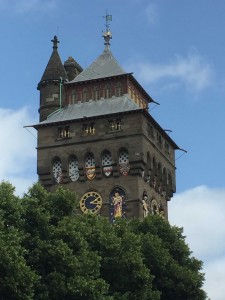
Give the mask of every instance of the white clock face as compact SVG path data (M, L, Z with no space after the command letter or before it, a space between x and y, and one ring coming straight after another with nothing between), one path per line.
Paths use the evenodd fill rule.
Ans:
M53 171L53 176L56 182L59 183L62 181L62 169L61 162L62 161L58 160L53 163L52 173Z
M74 182L78 180L79 176L78 160L76 158L72 158L69 163L69 176L71 180L72 181Z

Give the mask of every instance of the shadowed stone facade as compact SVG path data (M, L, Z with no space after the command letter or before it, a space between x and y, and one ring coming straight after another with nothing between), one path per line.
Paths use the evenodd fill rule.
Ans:
M174 152L178 147L148 112L148 108L154 101L137 81L131 73L126 73L119 65L113 56L109 48L110 32L104 33L105 47L103 52L84 72L77 62L71 57L63 65L58 54L57 47L58 41L56 36L53 40L53 52L38 87L40 94L40 123L34 125L38 132L37 163L37 170L41 184L49 191L54 191L59 185L76 192L81 200L81 211L86 212L92 212L108 217L112 221L119 217L130 218L134 217L141 218L149 214L160 213L163 217L168 218L167 202L171 199L176 189L175 176L175 159Z

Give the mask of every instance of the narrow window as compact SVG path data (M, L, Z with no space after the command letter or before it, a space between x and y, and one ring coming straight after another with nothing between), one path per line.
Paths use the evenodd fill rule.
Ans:
M100 98L100 94L99 87L97 86L95 86L93 92L93 100L99 100Z
M121 82L118 82L116 85L115 90L115 94L117 97L122 96L123 92L122 86Z
M124 176L128 175L130 168L129 162L129 158L128 151L125 149L124 149L120 151L119 156L119 163L120 173L124 175Z
M83 133L84 135L88 135L89 131L88 125L86 124L84 124L83 127Z
M71 95L72 101L71 100L72 104L78 103L77 102L78 98L77 100L77 94L76 90L73 90Z
M53 179L54 179L57 184L58 182L58 184L62 182L62 168L61 161L60 159L56 159L53 163L52 169Z
M105 87L103 93L104 91L104 98L107 98L105 99L110 98L111 98L111 88L109 84L108 83Z
M91 135L94 135L95 133L95 125L93 122L91 125L90 123L89 131Z
M64 132L64 136L65 138L69 138L70 136L70 127L68 126L66 126Z
M82 101L85 102L88 100L88 92L87 88L84 88L82 91Z
M58 136L61 140L64 136L64 130L61 126L59 129L58 127Z
M72 157L71 159L70 157L69 164L69 176L70 180L74 182L78 180L79 178L79 174L78 161L76 157Z
M112 173L112 157L110 152L109 151L105 151L102 156L102 169L105 176L109 177Z
M95 170L95 162L94 155L91 153L90 153L86 156L85 161L85 172L88 179L90 180L94 179L96 175Z

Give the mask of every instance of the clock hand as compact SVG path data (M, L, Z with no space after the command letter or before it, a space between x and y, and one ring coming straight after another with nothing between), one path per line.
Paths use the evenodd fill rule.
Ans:
M99 204L100 203L99 199L100 200L98 197L97 199L95 199L91 201L90 200L90 204Z

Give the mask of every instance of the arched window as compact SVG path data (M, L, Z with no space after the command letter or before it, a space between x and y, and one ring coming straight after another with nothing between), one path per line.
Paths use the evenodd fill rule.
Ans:
M126 149L122 149L121 151L120 149L119 156L119 163L120 173L124 175L124 176L128 175L130 169L129 160L129 155L127 150Z
M112 173L112 158L111 153L107 150L103 152L102 159L102 170L105 176L109 177Z
M83 88L82 93L82 102L85 102L89 100L88 97L88 89L87 88Z
M60 183L62 182L62 167L61 160L59 158L55 158L53 162L52 169L52 173L54 181L59 184Z
M85 158L85 172L88 179L91 180L95 178L96 174L95 165L95 161L93 153L88 153Z
M74 182L78 180L79 178L79 172L78 161L76 157L74 156L70 158L69 163L69 176L70 180Z
M115 91L115 96L117 97L122 96L123 92L123 88L121 82L119 82L116 84Z
M111 87L108 83L104 88L103 93L104 93L104 97L105 99L113 97L112 96L112 92Z

